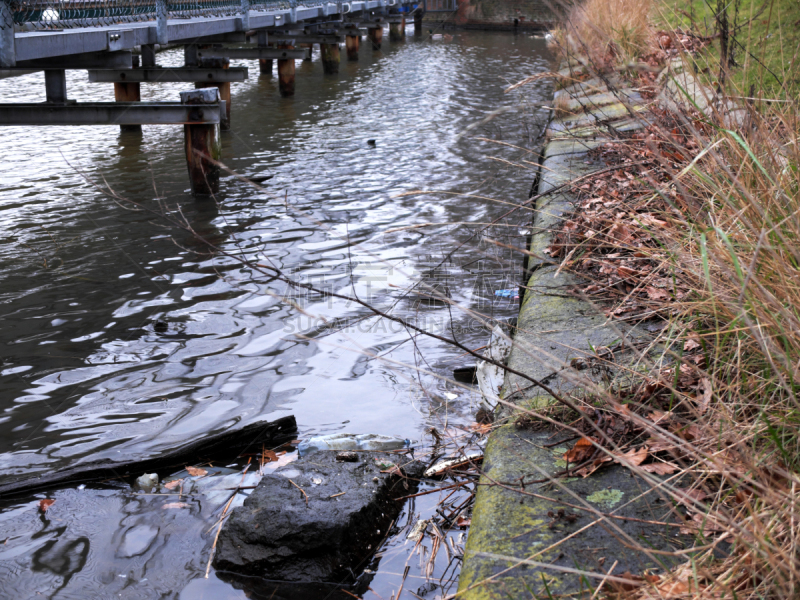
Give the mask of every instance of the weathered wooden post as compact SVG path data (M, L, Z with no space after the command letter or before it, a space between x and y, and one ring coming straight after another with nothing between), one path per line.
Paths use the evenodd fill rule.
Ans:
M290 58L288 59L278 59L279 88L281 96L286 97L293 96L295 92L295 60ZM292 45L283 43L278 45L278 49L294 49Z
M360 35L352 35L348 34L346 37L346 49L348 61L358 61L358 55L360 43Z
M405 41L406 33L406 17L404 12L401 16L400 33L401 40Z
M320 46L323 69L325 74L335 74L339 72L340 56L340 48L338 43L331 44L325 43L321 43Z
M46 101L52 103L57 103L62 104L67 102L67 95L65 70L61 69L49 69L44 71L45 77Z
M260 74L265 75L273 75L273 59L260 59L259 64ZM263 31L258 31L258 39L257 46L260 48L264 48L269 47L268 40L268 32L261 30Z
M140 87L140 82L114 82L114 93L116 102L141 102ZM139 132L143 131L141 125L120 125L120 131ZM139 65L138 57L134 56L132 67L135 68ZM145 46L143 46L143 60L145 57L144 50ZM147 57L148 62L150 57Z
M220 91L220 99L226 102L226 110L220 125L220 129L224 131L230 130L231 124L231 82L219 82L215 83L203 82L195 82L195 89L201 89L215 87ZM230 59L211 59L204 59L200 61L200 65L204 67L219 68L228 69L230 64Z
M368 37L371 43L373 50L380 50L381 48L383 33L383 27L373 27L368 29Z
M394 42L402 40L401 27L401 23L397 22L390 22L389 29L389 39Z
M184 125L187 162L192 192L198 195L216 194L219 189L219 167L217 163L221 157L220 129L218 124L197 123ZM180 94L182 104L201 107L205 105L220 103L219 90L215 87L182 92Z
M303 48L307 48L309 51L303 59L305 61L312 61L312 59L313 43L303 43L299 45L299 46Z
M414 34L416 38L422 36L423 31L422 27L423 19L423 11L418 8L414 13Z
M141 100L140 91L140 83L136 82L114 82L114 93L116 102L138 102ZM141 132L142 130L142 125L120 125L120 131Z

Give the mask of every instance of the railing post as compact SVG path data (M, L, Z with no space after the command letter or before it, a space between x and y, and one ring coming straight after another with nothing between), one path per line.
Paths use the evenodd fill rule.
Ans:
M15 50L15 36L13 16L13 12L10 5L9 0L0 0L0 67L16 67Z
M167 0L156 0L157 34L157 38L156 42L160 45L166 45L168 42L168 31L167 27L168 13L168 5Z
M297 17L297 0L289 0L290 8L290 15L287 21L292 24L297 22Z
M219 124L186 124L184 128L185 132L185 148L192 192L197 195L217 194L219 188L219 177L220 169L218 165L221 155L220 129ZM202 105L215 104L220 102L219 90L215 87L196 90L181 92L181 103L187 105Z
M250 29L249 20L250 0L241 0L242 22L242 27L245 32Z

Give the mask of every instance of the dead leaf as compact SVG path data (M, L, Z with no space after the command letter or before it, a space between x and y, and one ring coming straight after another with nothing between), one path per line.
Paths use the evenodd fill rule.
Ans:
M274 451L270 450L264 450L262 457L263 457L264 462L271 462L276 461L278 460L278 456Z
M178 487L182 482L182 481L183 480L177 479L164 484L165 489L172 490Z
M640 466L641 469L647 472L654 473L658 475L666 475L671 474L678 470L678 466L671 463L659 462Z
M663 300L669 300L671 295L665 290L661 289L650 286L646 286L645 290L648 296L652 300L660 301Z
M688 338L684 344L684 351L689 351L694 350L701 347L699 336L695 333L693 333L688 336Z
M380 472L392 475L402 476L403 474L401 469L396 465L392 465L392 466L386 469L381 470Z
M617 273L620 277L627 278L633 277L639 274L639 272L633 269L623 266L619 266L617 269Z
M680 529L681 534L692 535L701 531L705 534L724 531L725 527L721 524L717 522L710 516L698 513L693 515L692 519L684 524Z
M649 451L648 446L644 446L637 450L633 449L622 455L615 455L616 458L620 458L624 459L632 465L634 466L638 466L648 457Z
M39 510L44 513L45 512L55 503L55 499L42 499L39 503Z
M492 432L492 424L484 424L474 423L468 427L470 430L479 434L480 435L486 435Z
M201 477L207 475L207 471L201 468L189 466L187 466L186 469L188 473L192 476Z
M188 508L189 506L190 505L184 502L174 502L172 503L168 503L163 505L162 508L165 509L173 509Z
M633 231L627 225L621 222L617 222L609 231L609 236L617 240L622 243L628 243L634 239Z
M583 437L577 441L575 445L563 455L563 459L569 463L578 464L582 463L590 458L594 453L595 449L590 438Z
M466 518L462 516L459 516L456 522L456 526L465 528L470 526L471 524L471 519Z
M677 501L682 504L691 508L695 504L691 501L703 502L707 496L707 494L701 490L697 489L680 488L676 488L674 494Z

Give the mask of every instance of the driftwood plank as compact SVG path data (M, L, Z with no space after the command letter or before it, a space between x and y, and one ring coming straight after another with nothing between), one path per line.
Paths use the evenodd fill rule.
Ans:
M139 460L121 461L106 460L81 463L39 476L0 482L0 499L18 497L58 487L116 479L135 477L145 473L158 473L160 477L167 475L177 468L202 462L231 460L248 451L260 451L262 447L272 448L292 440L298 434L294 416L288 416L272 421L260 421L238 429L233 429L192 441L160 455Z

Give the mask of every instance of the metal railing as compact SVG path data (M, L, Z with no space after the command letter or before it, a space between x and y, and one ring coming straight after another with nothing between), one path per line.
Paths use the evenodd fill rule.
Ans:
M141 21L157 21L159 6L165 4L168 18L173 19L200 17L212 17L244 15L248 10L265 11L288 9L298 6L311 7L331 3L330 0L220 0L0 0L0 29L6 29L13 25L22 30L51 30L103 26Z

